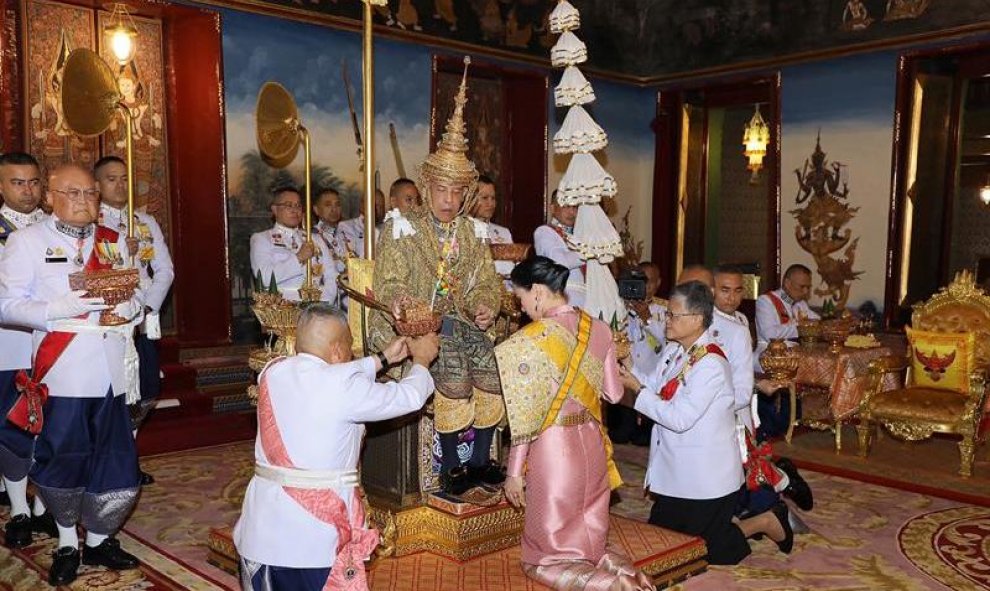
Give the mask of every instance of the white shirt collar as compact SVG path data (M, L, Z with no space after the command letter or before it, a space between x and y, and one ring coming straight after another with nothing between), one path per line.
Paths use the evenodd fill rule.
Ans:
M273 227L273 230L279 232L288 234L297 233L302 233L302 228L290 228L281 224L276 222Z
M739 318L736 314L728 314L720 310L716 307L714 310L715 314L725 319L735 323L741 325L742 323Z
M0 214L12 223L19 229L29 226L45 219L45 212L38 207L30 213L26 214L17 211L4 204L0 209Z

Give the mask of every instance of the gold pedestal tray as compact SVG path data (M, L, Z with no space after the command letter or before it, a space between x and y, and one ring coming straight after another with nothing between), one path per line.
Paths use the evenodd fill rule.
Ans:
M519 544L523 527L524 513L515 510L505 501L491 507L471 507L445 510L429 505L424 505L403 509L396 509L386 503L370 499L369 523L381 532L382 538L379 555L400 557L418 552L426 551L456 560L463 561ZM462 510L461 514L455 514L453 510Z
M86 290L85 297L102 297L108 308L100 312L99 324L105 326L111 326L125 324L130 320L119 316L114 312L115 306L130 300L139 284L139 277L137 268L112 269L93 271L80 271L69 275L69 285L72 290Z

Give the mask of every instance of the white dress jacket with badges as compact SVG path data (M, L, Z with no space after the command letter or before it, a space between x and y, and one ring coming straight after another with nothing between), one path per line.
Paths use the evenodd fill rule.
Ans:
M153 216L142 212L135 212L136 226L135 237L139 242L138 252L135 257L139 270L144 296L144 304L156 312L160 310L174 279L174 266L163 234L160 226ZM102 203L101 208L101 224L126 236L127 232L128 216L126 209L120 210ZM142 254L147 252L150 248L150 261L142 261ZM142 226L148 229L148 237L144 236L140 229Z
M665 401L657 394L665 384L676 377L688 360L688 356L677 342L671 342L664 349L657 370L637 397L635 409L656 422L653 431L645 484L653 493L685 499L713 499L723 497L739 489L744 477L741 455L736 437L735 399L728 362L720 355L709 353L686 372L684 381L670 400ZM707 330L697 341L700 346L715 342Z
M263 283L267 288L274 273L278 289L285 299L296 301L300 299L298 289L304 285L306 274L306 264L299 262L296 254L305 242L305 236L303 230L275 224L272 228L253 234L250 240L250 258L253 275L257 275L260 271ZM338 271L325 240L315 238L313 242L316 253L313 259L313 277L314 285L322 290L321 301L334 302L337 294L336 282Z
M16 232L7 242L0 264L0 317L3 322L33 329L33 349L34 353L49 330L57 330L59 321L46 321L48 302L70 293L68 275L83 269L74 262L77 251L76 240L55 229L55 219L51 217L44 221ZM78 332L42 382L48 385L50 396L80 398L103 398L112 385L114 396L124 395L126 387L124 367L125 339L118 331L99 331L99 312L92 312L85 320L94 330ZM93 249L94 234L82 241L82 260L87 261ZM127 253L124 233L119 235L116 247L123 257Z
M328 364L319 358L308 354L299 354L273 365L262 373L266 376L274 416L289 456L297 469L327 471L354 470L359 462L365 423L395 418L420 409L433 392L434 382L425 368L415 364L400 382L376 383L374 358L368 357L348 363ZM333 565L338 538L336 529L312 516L275 482L253 476L248 486L241 516L234 529L234 542L241 556L261 564L298 568L325 568ZM269 464L258 437L255 448L256 463ZM351 488L333 487L351 510Z

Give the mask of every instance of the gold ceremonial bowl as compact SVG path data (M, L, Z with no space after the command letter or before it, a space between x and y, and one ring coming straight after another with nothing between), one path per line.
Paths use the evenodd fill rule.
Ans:
M805 345L811 345L821 338L821 323L817 320L805 320L803 321L798 321L797 328L800 342Z
M801 358L789 348L783 339L772 339L767 348L760 357L760 363L765 373L769 375L771 380L779 382L792 380L796 375Z
M69 285L71 290L86 290L85 297L102 297L108 309L101 311L99 323L105 326L121 325L127 323L129 319L121 317L114 313L114 307L121 303L130 300L139 284L139 274L136 268L89 271L80 271L69 275Z
M835 319L822 322L822 336L826 341L830 343L830 352L837 354L841 351L843 344L850 334L852 330L852 324L845 319Z
M490 247L493 260L520 262L525 260L528 256L531 246L530 244L522 243L510 243L506 244L491 244Z

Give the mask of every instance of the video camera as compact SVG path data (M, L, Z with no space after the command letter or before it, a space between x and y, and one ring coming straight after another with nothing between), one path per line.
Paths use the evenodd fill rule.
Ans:
M647 296L646 289L647 278L643 272L636 268L632 269L627 269L621 272L617 283L620 298L624 300L641 301L645 300Z

